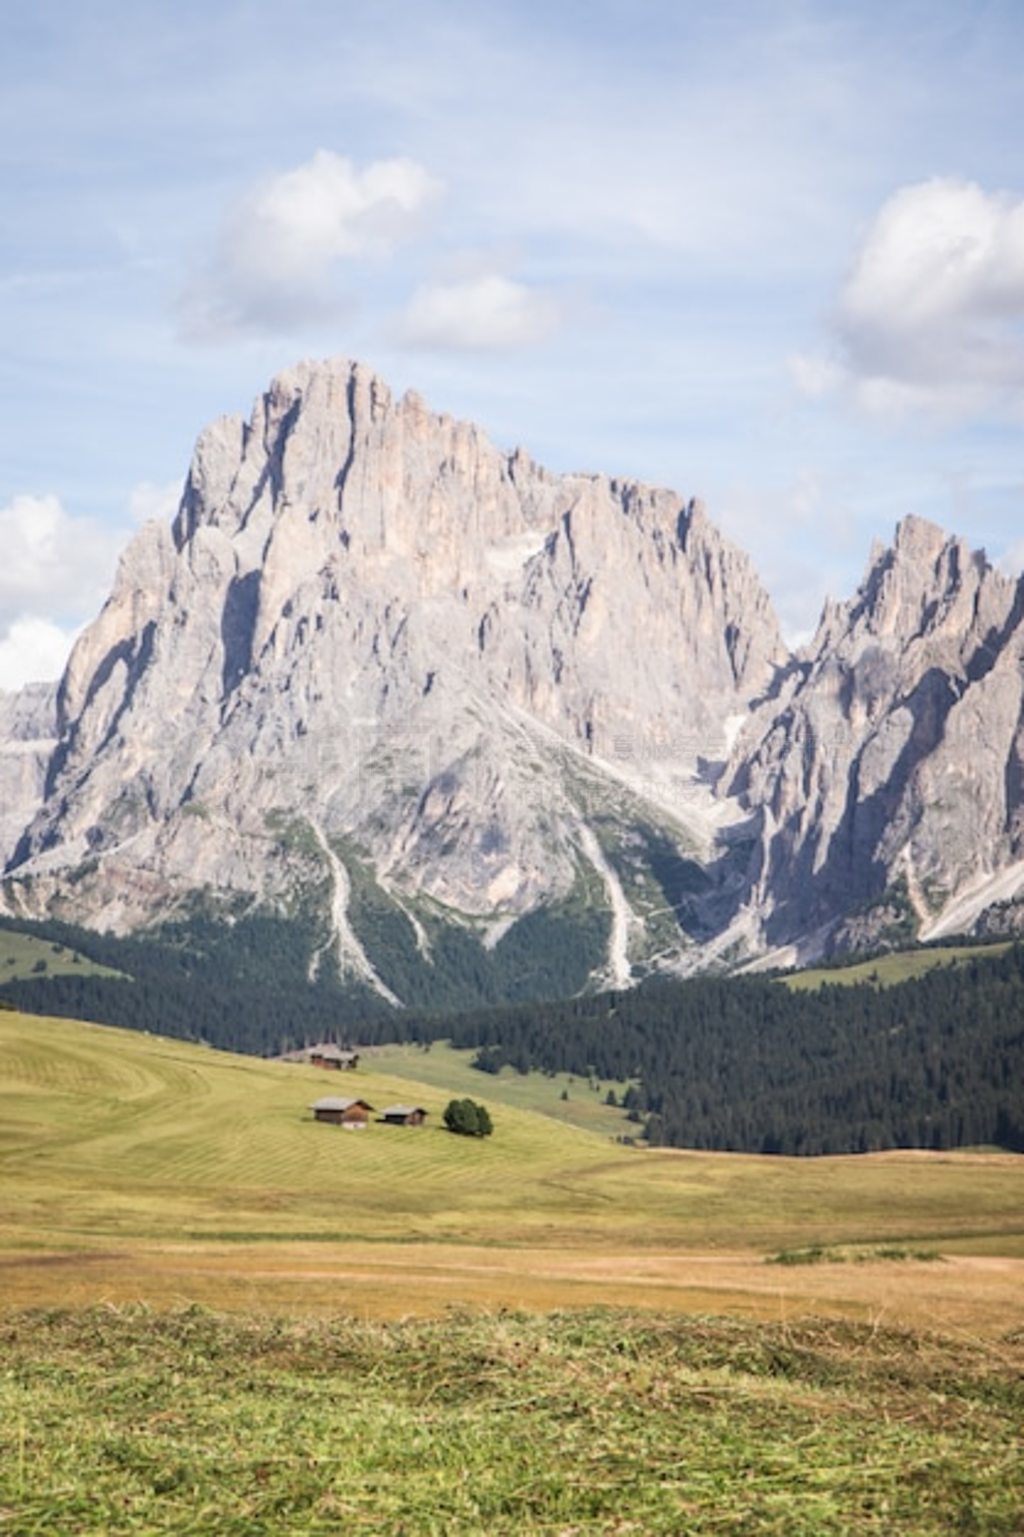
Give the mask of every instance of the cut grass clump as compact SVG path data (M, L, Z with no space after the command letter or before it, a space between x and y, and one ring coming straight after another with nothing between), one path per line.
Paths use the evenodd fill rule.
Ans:
M788 1266L809 1265L831 1261L835 1252L817 1245L796 1249L783 1249L767 1257L766 1263Z
M1019 1532L1024 1489L1017 1437L1024 1401L1022 1348L1005 1342L998 1352L971 1344L842 1323L761 1326L722 1320L677 1320L612 1312L563 1313L547 1316L451 1314L445 1321L372 1324L341 1317L321 1322L219 1317L195 1308L174 1314L97 1309L9 1316L0 1325L0 1529L19 1532L297 1534L340 1530L428 1534L510 1533L779 1534L802 1537Z
M876 1261L903 1262L932 1262L941 1261L943 1256L935 1250L888 1245L870 1248L843 1248L812 1245L801 1248L783 1249L766 1257L766 1263L787 1266L797 1266L824 1263L864 1263Z
M941 1261L944 1257L934 1249L908 1248L896 1246L885 1246L867 1252L856 1254L855 1258L860 1261L873 1259L895 1261L910 1261L928 1263Z

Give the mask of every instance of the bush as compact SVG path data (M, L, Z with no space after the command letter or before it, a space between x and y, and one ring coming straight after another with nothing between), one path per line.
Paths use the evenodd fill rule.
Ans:
M445 1109L443 1119L447 1128L455 1134L482 1137L492 1135L493 1125L487 1108L470 1099L452 1099Z

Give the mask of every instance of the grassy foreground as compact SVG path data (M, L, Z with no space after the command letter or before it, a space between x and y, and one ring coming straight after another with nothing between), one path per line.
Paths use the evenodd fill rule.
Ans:
M1018 1534L1024 1527L1019 1431L1024 1405L1024 1158L1004 1154L884 1155L806 1160L638 1150L485 1094L496 1133L484 1143L450 1136L438 1124L456 1062L430 1052L432 1084L389 1071L386 1056L344 1078L112 1029L0 1012L0 1534L293 1534L356 1531L408 1534L594 1533L918 1537L941 1533ZM374 1125L355 1135L313 1122L305 1106L324 1091L424 1103L434 1124L419 1132Z
M820 1322L790 1327L603 1313L474 1317L396 1324L228 1319L194 1309L159 1317L140 1310L9 1316L0 1323L0 1532L201 1534L323 1533L345 1530L416 1534L502 1533L785 1534L789 1537L1020 1533L1024 1507L1019 1428L1024 1410L1024 1346L1019 1336L987 1348L847 1324Z

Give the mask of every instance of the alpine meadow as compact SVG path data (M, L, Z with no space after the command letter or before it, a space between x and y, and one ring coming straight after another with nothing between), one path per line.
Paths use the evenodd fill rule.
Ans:
M1024 572L1019 429L1024 416L1024 11L1010 3L612 0L397 0L384 12L315 0L56 3L12 9L0 58L0 335L0 1537L172 1537L1020 1537L1024 1518Z

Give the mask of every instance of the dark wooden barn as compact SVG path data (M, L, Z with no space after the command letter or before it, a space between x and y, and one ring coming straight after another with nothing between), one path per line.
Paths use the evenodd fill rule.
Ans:
M374 1107L362 1099L333 1096L327 1096L319 1099L309 1106L317 1121L339 1125L347 1129L365 1129Z
M394 1105L385 1108L380 1114L379 1119L381 1123L408 1126L422 1126L428 1112L422 1107L416 1106Z
M357 1069L359 1061L359 1053L349 1050L345 1050L332 1043L321 1043L308 1048L308 1058L311 1064L324 1069L345 1071Z

